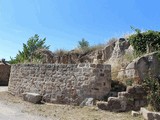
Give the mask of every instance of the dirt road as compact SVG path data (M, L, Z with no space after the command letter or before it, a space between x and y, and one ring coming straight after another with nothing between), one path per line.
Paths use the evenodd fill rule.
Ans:
M31 115L27 113L23 112L24 106L20 106L18 105L17 107L17 104L11 104L7 102L9 101L6 101L0 100L0 120L51 120L51 119L41 116ZM3 94L1 93L5 92L7 93L8 88L6 87L0 87L0 93ZM3 97L2 95L1 97Z
M41 117L32 115L30 115L27 113L23 113L21 110L21 108L18 108L14 106L5 105L4 103L0 103L0 120L46 120L46 118L45 117Z
M0 87L0 120L142 120L142 118L138 117L132 117L130 112L128 113L116 113L100 110L95 106L93 107L84 107L82 108L78 106L67 105L51 104L34 104L27 102L23 101L21 98L13 96L7 92L7 88L5 87Z

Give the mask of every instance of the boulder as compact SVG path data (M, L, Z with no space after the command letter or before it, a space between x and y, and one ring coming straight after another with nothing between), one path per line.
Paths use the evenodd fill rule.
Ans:
M42 99L42 96L40 94L34 93L23 93L23 100L36 104L41 103Z
M116 59L121 57L125 54L125 50L128 49L130 45L128 41L126 40L124 39L126 38L120 38L119 40L115 42L115 46L111 56L109 60L109 61L113 61L114 60L115 62Z
M118 76L119 79L127 78L128 79L134 80L134 83L140 83L146 78L150 76L154 77L158 77L160 74L160 62L158 56L158 52L152 52L154 53L147 54L141 57L135 59L130 63L129 63L123 71L124 72L120 72Z
M105 61L109 60L111 57L115 46L115 42L105 47L102 51L103 55L102 53L102 59Z

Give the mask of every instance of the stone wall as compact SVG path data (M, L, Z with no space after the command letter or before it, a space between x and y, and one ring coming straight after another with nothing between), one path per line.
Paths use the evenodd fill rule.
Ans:
M15 95L22 96L23 93L29 92L38 93L42 95L43 97L43 101L48 102L54 103L71 104L79 105L85 98L92 97L96 99L100 99L110 91L111 85L111 67L110 65L94 64L70 64L66 65L62 64L16 64L18 65L13 65L11 66L11 70L9 84L9 92L10 92Z
M11 66L6 64L6 65L2 63L0 63L0 86L4 86L8 85L9 78L10 74L10 68Z

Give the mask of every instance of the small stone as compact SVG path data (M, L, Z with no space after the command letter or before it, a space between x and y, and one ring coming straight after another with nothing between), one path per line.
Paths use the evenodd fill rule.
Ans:
M140 115L140 113L135 111L132 111L131 114L133 117L136 117Z

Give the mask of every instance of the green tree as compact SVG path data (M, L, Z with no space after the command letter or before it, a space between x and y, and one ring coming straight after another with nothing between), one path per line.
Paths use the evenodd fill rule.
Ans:
M81 41L78 41L79 45L78 43L78 47L82 49L83 50L85 50L89 48L89 42L87 41L83 38Z
M129 37L128 39L130 43L134 48L135 52L139 54L143 53L156 51L160 49L160 32L158 31L149 30L144 32L142 32L138 29L131 28L134 30L135 30L136 33L130 36Z
M49 49L50 46L46 46L45 44L46 38L42 39L39 38L38 34L35 34L34 36L28 39L27 44L24 44L23 42L23 49L22 51L18 51L18 53L15 58L14 60L12 57L10 63L20 63L27 62L31 62L36 59L41 59L41 55L40 54L36 54L36 50L44 48L42 49Z

